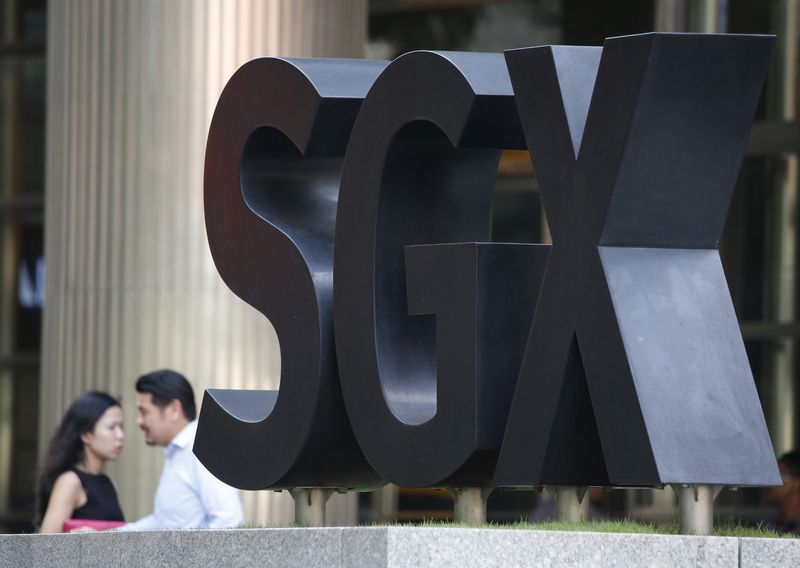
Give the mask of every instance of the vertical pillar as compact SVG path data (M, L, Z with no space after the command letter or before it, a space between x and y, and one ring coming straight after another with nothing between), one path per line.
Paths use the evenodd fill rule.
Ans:
M295 504L295 525L302 527L321 527L326 525L326 504L333 493L333 489L315 488L297 488L290 491Z
M388 484L383 487L375 490L370 493L371 507L370 519L374 522L393 522L397 520L398 503L399 499L397 486L392 484Z
M586 497L587 487L579 486L556 486L548 488L555 498L556 514L556 520L574 522L586 522L588 519L589 505L589 501Z
M727 0L701 0L691 5L695 12L691 14L692 25L690 29L704 33L723 33L726 31L727 13Z
M457 487L450 489L454 499L454 522L472 525L480 525L486 523L487 513L486 509L488 497L492 491L492 487Z
M771 274L768 275L770 304L767 317L774 322L793 323L796 316L797 264L797 243L798 235L796 217L798 193L798 154L787 154L774 157L775 170L773 199L768 226L772 227L770 258ZM775 450L780 454L796 447L798 396L796 365L797 348L795 337L778 338L770 347L768 354L770 365L768 392L766 397L768 423ZM797 120L796 97L798 50L796 38L798 33L798 0L783 0L777 3L773 14L774 30L778 37L774 58L777 72L768 88L769 101L768 114L771 119L783 121Z
M655 13L654 30L661 32L689 32L712 33L725 33L727 26L727 20L728 0L655 0Z
M686 0L656 0L655 5L655 12L654 31L663 32L680 32L685 31L686 19Z
M698 535L713 535L714 502L722 486L706 485L682 485L673 487L678 497L681 534Z
M194 385L198 404L206 387L276 389L280 377L279 341L267 320L233 295L219 278L208 250L203 217L203 165L206 136L216 101L229 76L245 61L262 55L362 57L366 28L366 0L178 0L167 2L152 0L75 0L49 3L48 22L46 240L47 284L43 331L40 439L44 447L64 409L75 396L91 388L122 395L128 436L122 458L109 469L117 483L128 519L149 513L162 462L162 453L146 447L135 425L135 378L155 368L172 367L184 372ZM289 495L260 492L244 495L247 518L259 522L291 522L293 509ZM355 499L352 495L337 508L354 519ZM336 510L328 511L335 522Z
M19 93L20 73L15 71L13 65L0 75L0 100L4 103L0 108L0 148L4 149L0 154L0 199L9 199L15 187L18 167L14 159L16 140L15 132L18 128ZM14 219L0 217L0 314L8 314L0 319L0 357L10 355L14 350L13 342L14 316L16 312L16 283L14 277L19 256L14 235L18 228ZM0 512L8 509L12 474L12 454L14 409L13 405L14 387L14 377L11 370L0 365ZM0 22L0 41L15 40L15 28L16 6L14 2L4 2L0 7L2 18Z

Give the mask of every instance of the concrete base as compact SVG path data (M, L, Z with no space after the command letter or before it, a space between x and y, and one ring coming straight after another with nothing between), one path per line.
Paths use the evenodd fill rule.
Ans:
M351 528L203 530L134 532L116 532L64 535L0 535L0 568L51 567L97 567L113 565L117 568L131 566L171 568L175 566L206 568L210 566L265 567L369 567L416 568L422 566L458 566L464 568L483 566L546 566L553 567L604 566L649 567L702 566L706 568L748 568L764 566L800 567L800 539L753 539L660 535L641 535L489 529L472 529L413 527L357 527Z

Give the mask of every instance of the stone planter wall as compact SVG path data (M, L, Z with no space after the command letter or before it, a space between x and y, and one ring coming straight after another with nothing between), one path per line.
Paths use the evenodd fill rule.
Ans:
M535 531L520 530L394 527L354 527L349 528L158 531L121 533L117 532L65 535L0 535L0 568L47 567L99 567L103 566L182 567L236 566L241 567L387 567L454 566L461 568L492 566L516 567L529 566L567 567L644 566L652 567L699 566L706 568L800 567L800 539L771 539Z

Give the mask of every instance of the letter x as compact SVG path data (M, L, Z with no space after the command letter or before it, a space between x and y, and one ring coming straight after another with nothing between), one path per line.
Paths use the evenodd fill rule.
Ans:
M756 485L778 483L774 456L718 253L718 244L764 78L774 38L762 36L648 34L606 40L603 48L541 47L506 52L506 59L554 242L533 321L495 476L496 485L657 485L673 483Z

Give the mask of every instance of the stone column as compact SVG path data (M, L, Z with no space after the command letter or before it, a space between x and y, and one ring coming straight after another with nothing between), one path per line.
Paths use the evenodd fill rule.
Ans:
M766 319L783 324L791 324L797 320L798 267L797 256L798 230L796 217L800 179L800 161L796 153L787 153L773 157L774 185L767 224L770 228L768 258L771 258ZM768 368L765 404L769 410L767 414L770 433L775 451L780 455L797 447L799 388L797 378L798 354L797 337L780 337L769 344L765 354L768 359ZM773 57L774 77L767 87L767 115L769 119L784 122L797 121L797 66L800 55L796 38L800 29L800 0L782 0L777 2L772 13L771 28L778 36Z
M146 445L135 425L135 378L142 373L167 366L182 371L194 384L198 405L205 388L277 388L280 371L278 340L267 319L234 296L219 278L208 250L203 219L203 159L207 132L216 101L227 79L244 61L262 55L362 57L366 31L366 0L118 0L74 0L50 3L48 16L46 238L47 283L43 333L40 441L44 448L69 401L90 388L123 395L127 434L124 456L108 472L117 482L126 516L132 520L151 511L163 453ZM260 523L292 522L294 506L288 493L257 492L243 496L248 519ZM355 519L355 498L351 496L330 501L328 514L332 523L352 523Z

